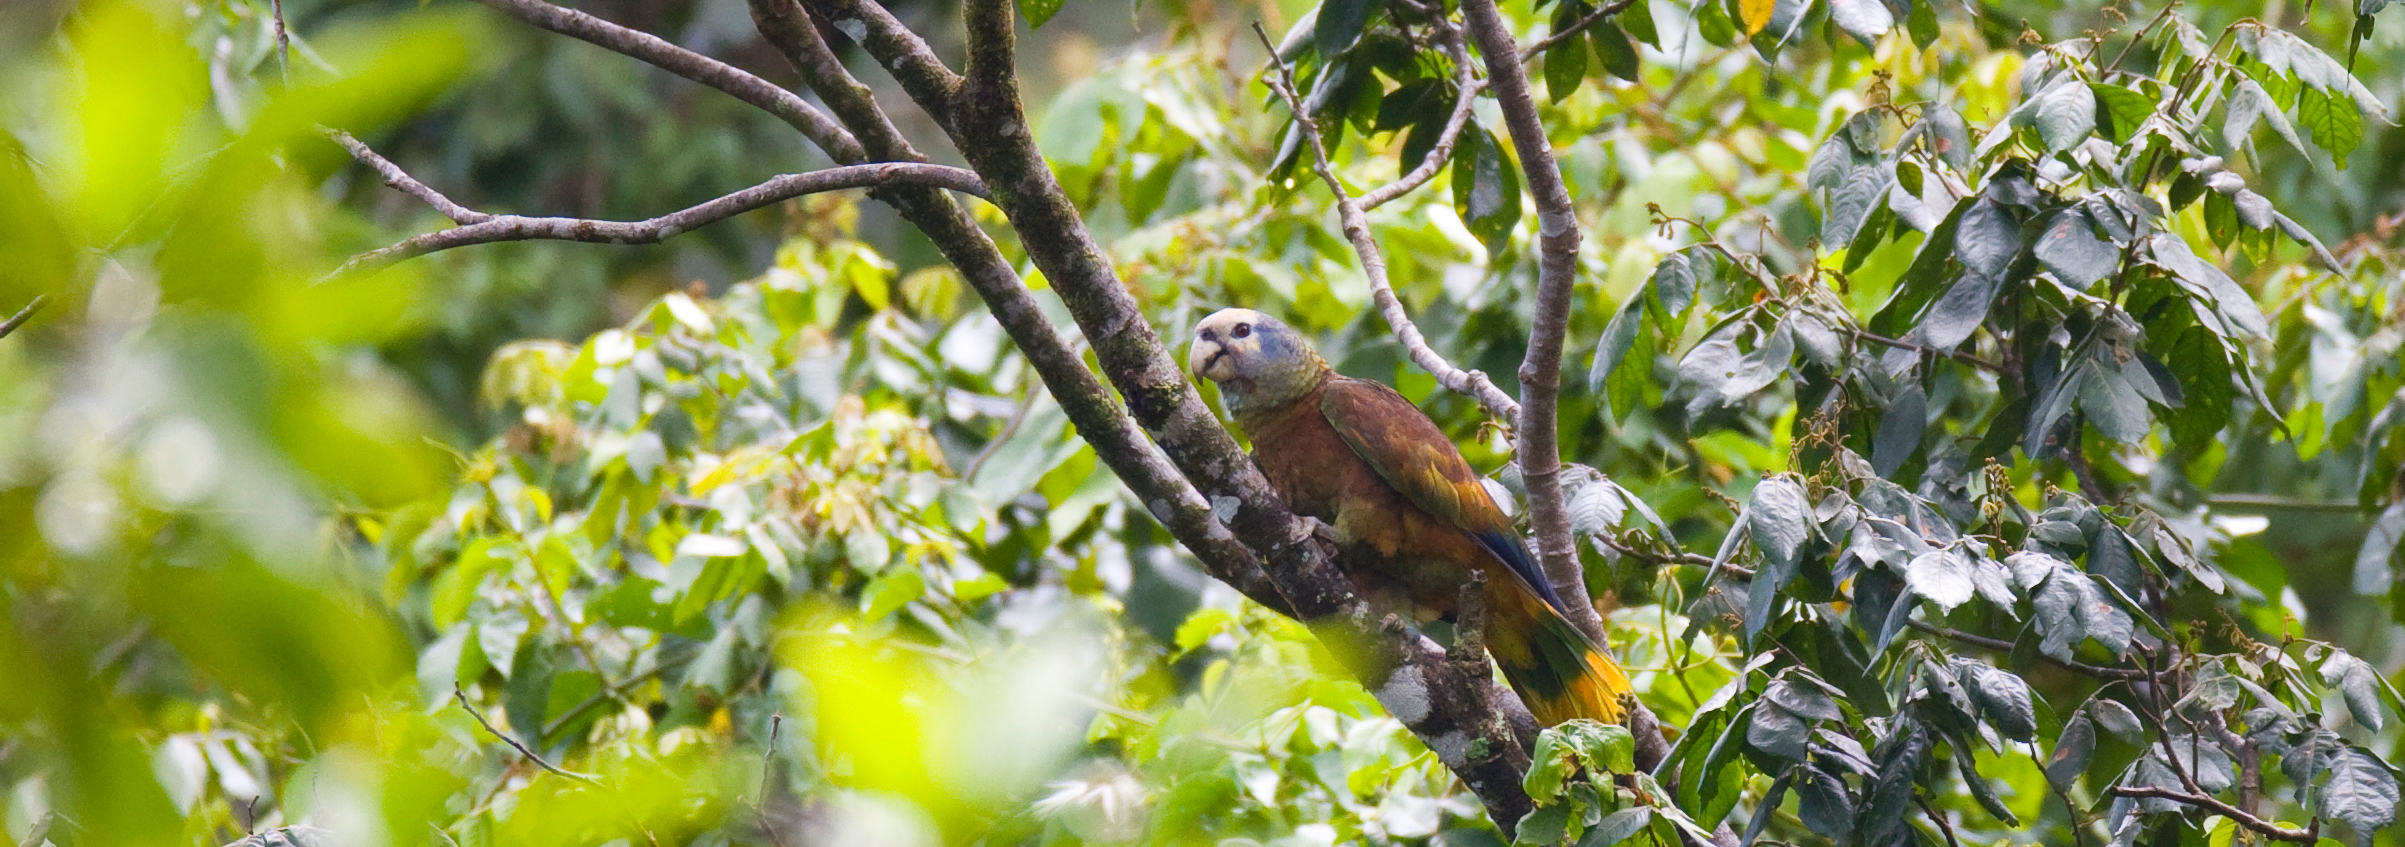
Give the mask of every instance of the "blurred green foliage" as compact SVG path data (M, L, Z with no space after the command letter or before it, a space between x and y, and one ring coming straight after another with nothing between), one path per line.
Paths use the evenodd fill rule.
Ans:
M961 282L874 205L817 197L643 248L525 244L442 253L372 277L321 280L342 257L442 222L346 159L315 127L352 130L455 199L488 210L640 218L819 161L776 122L618 56L447 4L288 2L295 38L286 68L265 0L113 1L0 7L0 316L49 295L0 353L0 828L14 844L212 844L304 822L352 844L1497 844L1477 802L1307 632L1206 579L1097 462ZM2217 764L2203 752L2146 753L2160 720L2220 722L2268 751L2264 817L2353 837L2394 815L2396 546L2405 536L2395 144L2399 31L2366 7L2128 6L1643 0L1613 23L1539 54L1547 120L1587 231L1575 321L1564 452L1592 470L1572 499L1617 652L1672 733L1680 773L1614 785L1625 740L1606 727L1566 727L1540 743L1523 840L1673 842L1688 823L1796 843L2232 841L2230 821L2104 795ZM1170 335L1231 302L1286 315L1348 373L1392 382L1437 417L1481 469L1509 458L1474 406L1408 366L1378 320L1320 187L1301 183L1243 27L1312 10L1183 2L1123 10L1068 4L1036 34L1038 140L1156 325ZM1508 148L1480 129L1446 177L1371 214L1405 301L1445 354L1512 385L1535 261ZM1378 4L1331 0L1296 56L1348 180L1368 187L1407 169L1452 106L1449 61L1415 45ZM594 6L594 10L784 79L734 3ZM2129 693L2046 661L2110 664L2150 637L2187 644L2174 704L2132 712ZM1505 5L1524 39L1585 16L1580 0ZM1651 555L1712 550L1753 574L1749 592ZM1863 333L2004 362L2041 383L1867 340ZM2063 459L2064 425L2111 499L2090 503ZM1995 635L2015 646L1992 652L1899 626L1919 622ZM1881 520L1918 534L1857 541Z

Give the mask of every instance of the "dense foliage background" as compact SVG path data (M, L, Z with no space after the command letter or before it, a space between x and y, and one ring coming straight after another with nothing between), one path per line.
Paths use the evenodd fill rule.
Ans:
M850 194L812 197L644 248L519 243L446 252L375 275L322 280L343 257L443 223L316 134L348 128L463 204L499 211L637 219L824 162L771 118L640 64L458 4L289 2L290 63L280 60L269 2L55 2L0 6L0 317L47 297L0 349L0 830L15 844L215 843L305 822L342 844L1496 843L1486 812L1303 628L1206 578L1093 456L957 276L890 212ZM1618 736L1588 726L1541 744L1522 841L1675 841L1682 826L1786 843L2215 843L2274 836L2394 842L2405 500L2405 272L2396 254L2401 36L2381 4L2132 6L1644 0L1532 57L1586 237L1562 436L1590 581L1643 698L1671 729L1673 770L1615 785ZM1454 105L1453 67L1389 6L1024 3L1038 140L1158 328L1171 337L1222 304L1270 309L1314 333L1341 371L1396 383L1510 491L1509 448L1475 406L1404 362L1260 71L1252 20L1281 31L1344 175L1367 187L1415 164ZM1483 106L1444 178L1371 213L1404 298L1439 351L1514 388L1536 258L1510 150ZM584 6L783 81L739 2ZM1526 44L1587 17L1585 0L1504 4ZM941 45L958 36L950 8L896 7Z

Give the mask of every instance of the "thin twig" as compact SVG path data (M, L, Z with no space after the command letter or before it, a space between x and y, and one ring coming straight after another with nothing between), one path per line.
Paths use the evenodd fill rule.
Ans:
M555 217L491 216L477 222L412 237L399 243L354 257L334 272L336 278L358 270L381 267L416 256L471 245L513 241L546 240L617 244L647 244L796 197L835 190L901 185L920 185L951 189L983 198L986 188L976 174L965 169L934 164L891 162L846 166L776 177L762 183L667 215L630 222Z
M0 321L0 338L4 338L13 333L28 321L46 302L48 298L48 294L37 294L26 306L4 321Z
M491 219L493 215L469 209L453 201L443 194L414 178L397 165L348 133L340 130L321 127L320 132L344 148L358 161L376 172L388 186L417 198L457 224L466 225L481 223Z
M464 710L491 734L518 751L528 760L547 771L565 777L590 784L600 784L595 777L565 770L551 764L527 746L495 727L481 712L468 701L462 688L455 683L455 699Z
M1583 18L1562 30L1521 48L1519 56L1522 62L1530 61L1547 49L1564 40L1576 37L1595 24L1623 11L1638 0L1615 0L1599 7Z
M2212 796L2153 786L2123 786L2112 787L2108 793L2118 796L2134 798L2163 799L2209 810L2230 819L2245 828L2275 840L2310 844L2315 842L2317 835L2309 830L2279 826Z
M288 86L291 84L290 64L290 48L289 33L283 7L283 0L271 0L271 13L274 36L278 50L279 68L283 83Z
M1974 634L1930 624L1920 620L1909 620L1908 625L1915 630L1999 652L2008 653L2016 648L2013 642ZM2103 667L2070 660L2060 659L2041 653L2040 658L2061 668L2101 679L2116 680L2138 680L2147 678L2147 673L2141 670Z
M1275 46L1263 25L1255 20L1253 29L1268 51L1273 72L1264 79L1287 104L1294 117L1301 146L1310 152L1313 170L1335 195L1341 228L1358 256L1378 307L1411 359L1447 388L1475 400L1493 416L1506 422L1516 419L1520 405L1481 371L1459 369L1430 347L1391 285L1383 253L1369 229L1365 213L1336 173L1321 144L1321 136L1316 123L1296 91L1291 69L1277 54Z
M759 792L755 802L755 814L761 827L775 847L787 847L775 824L770 818L767 811L767 802L774 771L775 756L781 732L782 713L771 713L771 731L764 750Z
M539 28L572 37L647 63L684 78L721 91L765 111L794 127L824 150L857 149L858 144L844 128L795 93L743 70L675 45L656 36L603 20L592 15L539 0L480 0L484 5Z
M1477 66L1469 61L1460 31L1440 15L1436 19L1440 42L1455 64L1456 103L1436 141L1418 164L1392 182L1363 194L1359 203L1363 210L1375 209L1420 187L1432 179L1450 159L1462 133L1469 122L1479 95L1486 88L1486 82L1477 76Z
M1962 847L1950 823L1939 811L1934 808L1924 799L1916 795L1914 801L1927 817L1934 822L1950 847Z

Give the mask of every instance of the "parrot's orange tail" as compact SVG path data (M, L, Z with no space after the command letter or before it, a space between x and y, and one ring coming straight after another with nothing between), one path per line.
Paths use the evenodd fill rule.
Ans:
M1620 698L1633 690L1627 676L1612 657L1515 575L1489 573L1484 632L1488 652L1540 724L1548 727L1581 718L1616 724L1625 716Z

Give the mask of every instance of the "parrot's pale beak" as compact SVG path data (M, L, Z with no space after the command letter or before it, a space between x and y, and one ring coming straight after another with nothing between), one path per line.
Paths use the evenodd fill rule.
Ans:
M1225 363L1227 352L1219 342L1198 339L1191 345L1189 357L1189 369L1195 376L1217 382L1227 378Z

